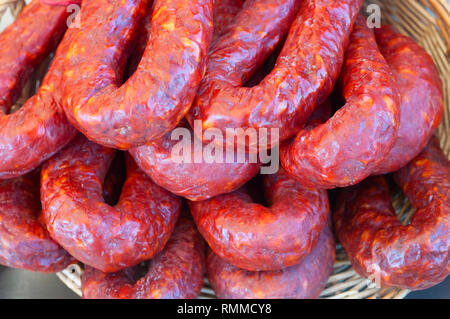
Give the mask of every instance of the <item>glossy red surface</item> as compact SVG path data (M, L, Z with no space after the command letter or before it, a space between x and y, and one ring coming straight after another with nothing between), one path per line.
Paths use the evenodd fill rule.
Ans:
M82 286L83 298L90 299L107 299L111 298L126 299L184 299L197 297L203 285L204 267L204 241L198 233L193 222L181 217L171 237L162 252L150 261L143 277L139 278L141 267L136 267L113 273L104 273L90 267L86 268L82 278Z
M39 220L41 213L39 198L39 178L35 171L31 173L17 178L6 180L0 180L0 264L5 265L9 267L20 268L32 271L47 272L55 272L60 271L75 261L64 249L51 239L46 229Z
M395 81L391 74L391 70L378 49L373 31L368 28L364 17L359 15L350 39L350 44L345 54L345 59L339 84L342 88L342 94L346 102L344 106L335 113L331 119L311 129L300 131L293 141L284 145L280 151L281 162L286 171L300 182L311 187L328 189L353 185L358 183L369 176L386 157L395 142L400 121L399 96Z
M384 26L380 29L376 29L375 33L381 52L390 66L400 94L400 108L401 118L396 143L384 160L378 166L373 174L383 174L395 171L403 167L423 150L430 138L441 122L444 114L443 103L443 89L439 73L433 61L426 51L410 38L396 32L389 26Z
M284 269L272 271L249 271L238 268L227 262L211 251L209 253L207 259L207 275L216 295L220 298L253 299L275 299L280 298L301 299L314 298L318 297L324 288L333 269L335 254L335 244L334 237L329 228L325 227L315 248L298 264Z
M69 120L84 134L90 139L105 146L124 149L143 144L161 137L175 127L189 109L193 100L204 71L213 29L213 0L186 1L182 0L154 0L150 38L142 58L136 71L126 82L122 84L126 61L138 34L138 27L143 19L150 19L149 8L151 1L141 0L97 0L84 3L81 12L81 28L70 29L74 37L64 61L63 86L64 107Z
M284 172L280 170L277 174L265 176L264 183L265 198L268 203L268 207L255 203L246 191L242 189L232 193L218 196L208 200L199 202L189 202L190 209L199 230L213 251L221 257L237 267L249 270L276 270L297 264L310 253L319 239L320 234L326 223L329 210L328 197L326 191L304 187L299 183L287 176Z
M423 152L405 167L394 174L395 181L403 190L416 210L410 224L404 225L398 220L390 202L389 188L384 177L372 177L360 185L344 190L337 199L337 208L334 217L337 236L347 252L354 268L361 275L369 277L381 286L391 286L414 290L424 289L442 282L450 272L449 254L450 250L450 163L440 149L437 138L433 138Z
M238 163L236 155L231 163L227 163L225 146L223 150L222 163L214 162L208 162L203 156L203 148L197 149L191 146L190 151L191 162L176 163L171 155L174 147L179 141L171 139L173 131L156 141L130 150L130 153L144 172L151 177L153 181L171 192L194 201L203 200L238 189L257 174L261 165L257 163L251 163L247 155L244 163ZM214 37L216 38L224 32L242 6L243 0L216 0L214 7ZM138 48L146 47L143 43L149 32L149 28L143 27ZM184 128L191 137L192 146L195 138L192 130L183 122L178 126ZM196 140L201 145L202 141ZM196 158L201 158L197 163ZM136 60L141 59L137 55Z
M62 68L61 58L67 51L68 40L62 42L58 49L53 62L37 94L32 97L16 112L8 114L12 105L18 97L23 87L35 69L51 51L55 48L65 31L67 14L64 8L49 6L40 4L39 0L33 0L23 11L16 20L0 34L0 179L13 178L24 174L34 169L68 143L75 135L75 129L69 124L59 103L59 94L60 77Z
M281 141L289 138L305 125L306 121L317 106L323 103L331 91L339 73L354 21L363 1L356 0L307 0L303 1L293 0L247 0L230 28L215 42L209 56L207 70L188 118L191 123L196 119L201 120L203 129L217 128L225 132L227 128L279 128ZM242 86L258 69L284 37L287 33L287 38L272 72L257 85L250 88ZM259 147L272 147L270 134L267 141L258 141ZM258 150L257 145L244 145L251 150Z
M116 271L133 266L154 256L162 250L173 230L180 211L181 199L153 183L137 166L129 156L126 161L127 175L119 201L113 208L104 202L102 191L103 181L116 152L112 149L108 149L89 141L80 134L68 147L44 164L41 174L41 199L45 224L52 237L76 258L86 264L106 272Z

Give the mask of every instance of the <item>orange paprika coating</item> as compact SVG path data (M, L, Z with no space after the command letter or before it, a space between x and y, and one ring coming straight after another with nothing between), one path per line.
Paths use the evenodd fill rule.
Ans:
M139 279L139 274L143 268L138 266L113 273L105 273L87 266L82 277L82 288L83 298L90 299L184 299L197 297L203 285L204 267L204 242L198 233L193 222L185 218L180 218L171 237L160 254L150 260L144 276Z
M369 277L380 286L391 286L413 290L426 289L443 281L450 272L449 254L450 250L450 163L440 149L437 138L433 138L423 152L405 167L394 174L395 181L403 189L416 211L409 225L404 225L398 220L390 202L389 189L385 178L381 176L371 178L359 185L342 191L337 200L337 208L334 216L336 233L347 253L355 270L363 276Z
M154 256L162 250L173 230L180 211L181 199L156 185L141 171L129 156L126 161L127 175L118 203L112 207L103 202L102 185L110 164L115 155L115 151L96 144L79 135L70 145L44 164L41 174L41 198L44 220L52 237L76 258L86 264L106 272L112 272L133 266Z

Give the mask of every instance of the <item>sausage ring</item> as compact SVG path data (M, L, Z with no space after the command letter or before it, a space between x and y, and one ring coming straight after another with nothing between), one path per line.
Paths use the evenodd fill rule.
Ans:
M104 203L102 192L103 181L109 166L115 155L115 150L105 148L89 141L80 135L68 147L44 164L41 174L41 198L44 220L51 235L55 240L77 259L86 264L106 272L116 271L133 266L156 255L163 248L174 228L181 206L181 200L153 183L137 166L131 158L127 158L127 176L118 204L112 207Z
M289 0L285 1L273 0L247 0L228 30L215 43L209 56L206 74L202 81L198 94L188 117L191 127L194 120L201 120L203 130L210 128L217 128L225 132L227 128L270 128L279 129L280 142L292 136L301 128L317 106L323 103L331 91L340 71L344 53L353 24L362 4L361 0L307 0L303 1ZM264 61L283 38L288 33L284 46L271 73L259 84L250 88L242 86ZM250 152L256 152L264 148L272 148L272 133L266 138L260 138L257 143L246 145Z
M47 231L38 220L40 215L39 190L39 178L34 172L14 179L4 180L0 180L0 264L10 267L26 269L26 270L44 272L56 272L62 270L75 261L64 249L51 239Z
M203 200L238 189L258 173L261 165L257 163L251 163L246 155L244 163L238 163L237 158L231 163L227 163L225 148L223 149L221 162L207 162L203 156L203 147L199 149L192 147L196 138L192 130L184 123L180 123L179 128L189 135L192 142L189 146L190 152L189 156L191 160L187 162L175 162L171 154L174 147L178 142L171 139L175 131L168 133L160 139L142 146L130 149L130 153L140 167L155 183L176 194L194 201ZM216 0L214 7L214 19L215 23L214 38L223 33L242 5L242 0ZM203 146L201 141L197 140L198 144ZM200 156L199 162L194 160ZM145 33L142 37L146 37Z
M203 285L204 267L204 241L198 233L192 221L181 217L173 233L173 234L160 254L151 260L147 268L145 276L139 279L139 274L143 272L142 266L137 266L113 273L105 273L87 266L82 277L82 290L83 298L90 299L107 299L111 298L120 299L184 299L197 297Z
M373 177L359 185L343 191L339 196L337 208L334 218L337 236L348 254L354 268L359 274L371 278L380 286L392 286L412 290L425 289L442 282L450 272L449 254L450 250L450 164L440 149L438 139L433 139L424 151L409 164L394 174L395 180L408 197L416 212L409 225L401 225L390 203L389 188L384 177Z
M223 149L222 163L212 162L207 162L203 156L203 148L197 150L189 144L191 151L189 155L190 160L186 162L176 162L172 155L173 148L178 142L171 139L171 132L155 143L150 143L146 145L131 149L130 153L133 157L140 168L157 184L175 194L186 198L193 201L205 200L218 195L231 192L239 188L252 178L257 175L261 166L259 163L253 163L249 160L248 155L244 154L245 158L245 162L241 163L237 161L237 155L235 155L234 162L228 163L226 157L226 148ZM179 128L189 135L193 145L196 137L192 131L187 127ZM200 155L201 161L197 162L193 161Z
M303 258L309 254L319 239L321 230L325 227L329 210L327 191L303 187L300 183L288 177L282 170L275 174L266 176L264 182L265 195L269 208L253 202L249 194L242 189L232 193L223 195L201 202L189 202L190 209L199 230L215 253L237 267L249 270L276 270L298 264Z
M398 131L398 137L394 146L386 157L377 167L374 174L383 174L396 171L403 167L421 152L443 119L443 94L442 83L437 69L433 61L426 51L408 37L398 34L389 26L384 26L380 29L376 29L375 33L381 52L390 66L398 87L401 101L400 106L400 123Z
M245 0L215 0L214 5L214 12L213 19L214 23L213 42L214 42L227 31L227 29L240 10L242 9Z
M127 54L137 36L140 22L146 17L150 3L146 0L97 0L84 3L81 12L83 18L79 29L70 29L76 34L65 59L63 79L63 95L65 112L71 122L88 138L102 145L122 149L128 149L159 138L175 127L189 109L193 100L205 68L206 60L213 29L213 0L186 1L182 0L154 0L150 40L136 72L122 85L122 79L127 59Z
M320 238L317 244L310 254L305 257L299 264L281 270L269 271L249 271L238 268L227 262L211 251L209 252L206 263L207 275L215 293L219 298L256 299L274 299L283 298L302 299L315 298L319 296L321 292L325 287L329 277L332 272L335 256L335 241L329 227L325 227L321 233Z
M67 40L63 41L57 51L55 58L36 95L27 100L23 107L12 114L8 114L12 105L17 99L22 89L32 72L57 45L67 27L66 22L67 14L64 8L53 7L40 4L39 0L35 0L26 6L15 22L5 29L0 35L0 98L0 179L6 179L16 177L24 174L34 169L68 143L76 134L75 130L68 122L58 102L58 88L60 83L61 57L66 50Z
M399 97L395 82L388 65L379 51L373 32L368 28L364 17L359 16L355 24L353 32L350 38L350 44L345 54L345 59L340 81L346 104L329 120L325 123L308 130L302 130L292 142L284 144L281 148L280 155L282 166L289 174L304 184L313 187L328 189L353 185L358 183L370 175L383 160L394 145L400 120Z

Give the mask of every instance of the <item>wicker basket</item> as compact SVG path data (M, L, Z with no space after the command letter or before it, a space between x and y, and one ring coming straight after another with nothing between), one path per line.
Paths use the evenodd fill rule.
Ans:
M441 145L446 155L450 155L450 71L449 57L450 53L450 6L446 0L366 0L364 9L370 4L377 4L381 9L381 17L383 22L395 26L397 30L414 38L433 58L441 74L443 80L445 99L445 114L443 122L437 133L440 138ZM359 276L352 268L343 248L338 244L334 270L325 289L321 294L321 298L379 298L388 299L405 297L410 291L394 288L377 288L368 280ZM81 265L72 265L57 275L68 287L81 296L81 276L83 271ZM25 0L0 0L0 18L13 20L25 5ZM393 202L400 219L406 223L412 216L414 212L406 198L399 192L393 196ZM27 85L23 91L23 95L15 107L20 107L25 100L37 90L41 76L45 71L48 63L48 60L38 71L34 77ZM214 293L206 279L200 298L215 298Z

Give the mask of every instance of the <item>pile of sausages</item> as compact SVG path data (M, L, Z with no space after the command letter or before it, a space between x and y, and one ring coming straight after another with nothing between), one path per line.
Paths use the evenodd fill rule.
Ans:
M363 0L33 0L0 35L0 263L7 266L42 272L58 272L73 263L83 262L82 290L84 298L196 298L203 285L205 272L218 298L314 298L320 295L333 269L336 239L343 245L356 271L380 285L422 290L443 281L450 272L450 164L433 135L443 118L443 91L439 73L429 55L411 39L386 26L371 30L360 12ZM253 149L279 150L281 167L275 174L260 175L261 162L242 161L177 163L171 159L173 129L183 128L205 143L209 142L193 130L195 121L201 123L200 135L210 127L224 132L229 128L279 129L279 144L258 140L244 148L249 155ZM54 51L53 60L38 90L18 111L10 111L33 72ZM417 211L409 224L399 222L390 201L390 189L399 186ZM69 25L67 5L80 5L79 25ZM243 147L226 143L222 148Z

